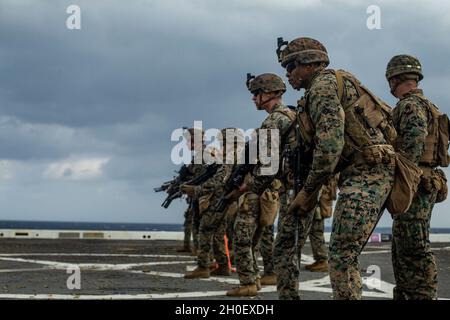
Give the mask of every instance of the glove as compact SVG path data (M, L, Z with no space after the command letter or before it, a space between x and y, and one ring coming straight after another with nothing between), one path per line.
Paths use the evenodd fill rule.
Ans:
M193 197L195 194L195 190L196 186L184 184L183 183L180 187L181 192L188 195L188 196Z
M295 198L290 205L287 213L300 216L303 216L314 210L318 203L318 195L321 188L317 188L314 192L310 194L303 189L297 194Z
M239 192L244 193L248 191L249 191L249 186L244 182L240 187L238 190Z

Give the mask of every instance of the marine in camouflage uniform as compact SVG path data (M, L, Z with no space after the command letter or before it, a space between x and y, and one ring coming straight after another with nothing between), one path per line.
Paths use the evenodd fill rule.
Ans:
M198 248L198 227L200 219L198 202L198 198L194 196L188 196L188 201L189 205L185 213L184 233L184 247L176 251L181 252L188 252L190 248L190 235L192 232L193 240L193 246L192 251L195 255ZM196 128L190 128L186 130L186 139L188 142L188 146L191 151L197 151L192 157L191 162L188 166L188 170L191 175L192 180L203 173L204 167L202 158L202 154L205 147L203 143L204 135L204 131ZM201 144L201 148L195 144L195 139L199 140ZM201 150L202 152L197 152Z
M202 174L205 167L202 157L205 147L203 143L204 135L204 131L199 129L194 128L190 128L188 131L190 135L191 141L191 150L196 151L196 153L192 157L192 162L187 166L192 175L192 179ZM198 197L194 195L194 196L189 197L189 215L192 220L191 227L192 225L192 236L194 247L192 251L196 256L199 244L198 243L198 237L200 221L200 215L198 201ZM201 131L202 142L201 153L198 147L194 143L194 139L195 135L200 136Z
M235 259L237 266L237 271L240 282L240 287L226 293L230 296L253 296L257 294L257 290L260 284L259 277L259 270L256 258L256 247L260 239L263 230L259 226L259 222L261 210L260 203L260 196L266 189L270 188L277 172L267 175L261 175L261 164L258 164L253 171L252 177L241 191L246 190L248 191L242 196L244 205L240 206L235 223ZM256 107L260 110L264 109L270 114L263 122L260 129L274 129L278 130L280 137L285 133L293 121L285 114L289 109L282 104L281 98L286 89L284 82L277 75L265 73L247 80L247 87L252 94ZM267 146L268 154L271 154L273 148L279 148L279 145L271 146L270 144ZM269 130L267 141L271 141L271 131ZM276 152L281 150L273 150Z
M329 257L330 277L334 299L361 299L362 287L358 258L378 219L381 209L389 194L392 187L395 168L395 153L387 137L392 138L393 132L386 132L389 120L381 106L369 111L381 116L381 123L374 125L366 119L364 105L354 104L359 98L368 96L367 89L350 73L325 69L329 63L327 51L319 41L309 38L299 38L289 42L279 41L277 53L282 66L286 68L289 81L293 88L298 90L305 88L306 106L300 116L312 131L308 138L306 130L302 134L306 144L313 145L312 164L303 188L297 195L289 208L289 213L300 215L307 213L316 206L318 199L317 194L323 184L336 173L340 172L339 187L340 191L335 210L329 249Z
M393 226L392 257L396 286L394 290L394 299L437 299L437 269L434 256L430 246L429 236L431 215L438 193L437 187L429 190L421 183L408 212L393 215ZM394 121L398 135L396 150L421 167L425 176L440 175L436 169L437 163L435 156L427 159L425 154L429 149L427 138L433 131L431 127L433 118L431 110L434 106L423 94L423 90L417 89L417 84L423 77L421 65L417 59L408 55L398 55L391 59L387 67L386 76L391 88L391 93L399 99L394 111ZM433 144L438 139L435 137Z
M222 164L217 171L214 176L209 179L199 186L192 186L184 185L180 188L186 192L192 193L199 199L200 213L199 238L198 257L197 261L198 267L194 270L186 274L185 278L191 279L196 278L208 278L210 275L210 254L212 251L219 268L212 272L212 275L223 275L228 276L231 274L228 266L227 256L225 248L224 237L228 223L225 215L227 210L218 213L215 208L224 192L224 184L226 180L230 175L236 162L234 158L234 162L230 164L226 163ZM225 138L226 129L223 129L222 134ZM225 163L226 154L223 151L223 159ZM203 202L208 204L203 205Z
M200 186L195 187L195 194L199 197L210 197L209 202L209 206L201 214L199 233L199 246L197 263L198 267L193 271L186 274L184 278L206 278L210 276L210 252L213 251L215 259L219 266L219 270L225 273L220 275L230 275L228 267L223 236L225 233L226 227L225 212L216 212L214 209L218 202L223 192L223 185L224 181L231 173L233 166L232 164L225 164L220 167L215 175Z

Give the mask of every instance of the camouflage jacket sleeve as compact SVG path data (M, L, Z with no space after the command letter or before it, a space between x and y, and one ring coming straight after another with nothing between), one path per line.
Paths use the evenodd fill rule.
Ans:
M305 183L305 190L311 192L322 185L333 173L339 161L344 145L344 132L345 114L337 93L337 84L335 76L329 72L318 76L321 78L315 79L311 88L307 94L309 113L315 129L313 159L311 169Z
M222 192L225 180L229 177L233 168L233 164L223 164L225 165L221 165L213 177L212 177L199 186L197 187L195 192L197 196L201 196L203 194L215 191L216 192Z
M253 178L248 186L250 191L259 194L263 192L275 178L278 172L280 165L282 147L280 141L284 133L287 132L291 124L291 118L280 112L276 112L277 109L285 107L277 106L273 111L265 120L258 131L258 139L265 138L261 133L262 133L261 129L266 129L267 135L267 157L271 156L272 152L277 159L271 158L269 166L261 163L258 163L253 172ZM273 145L271 142L272 138L270 129L274 129L278 130L279 138ZM268 170L270 166L272 170ZM260 152L265 150L259 150Z
M409 97L398 102L394 110L393 117L397 132L399 138L397 145L397 150L409 159L417 164L419 163L424 149L425 139L427 135L427 121L428 119L426 111L419 101L413 97Z

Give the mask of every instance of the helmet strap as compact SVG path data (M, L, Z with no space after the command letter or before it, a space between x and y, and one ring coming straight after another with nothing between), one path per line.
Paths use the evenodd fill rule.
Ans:
M279 93L279 94L272 97L261 102L260 105L262 107L269 102L282 96L282 93Z

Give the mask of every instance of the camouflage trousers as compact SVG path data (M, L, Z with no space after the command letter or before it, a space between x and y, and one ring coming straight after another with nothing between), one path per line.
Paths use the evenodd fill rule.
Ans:
M419 189L415 197L409 210L405 213L393 216L393 224L392 259L396 284L394 291L394 299L401 300L437 299L437 268L434 256L431 250L429 240L430 222L433 208L436 200L437 192L427 193Z
M334 299L361 299L362 283L359 268L359 255L377 221L381 210L392 188L394 169L394 165L380 165L371 167L366 166L350 166L341 173L340 182L340 191L335 210L329 247L329 259L330 277Z
M234 247L235 249L235 238L234 233L235 235L234 228L235 222L237 215L236 213L235 215L226 217L226 233L228 240L228 246L230 257L231 262L234 266L236 264L234 260L235 260Z
M277 288L279 299L286 300L296 300L300 299L299 290L299 270L301 255L301 250L305 244L312 221L314 213L312 212L306 215L300 216L296 216L291 214L287 214L287 210L292 197L285 193L280 196L281 203L278 224L278 232L275 240L274 251L274 258L275 272L277 276Z
M225 213L216 212L213 209L218 201L218 197L210 199L210 204L209 208L202 212L200 221L198 238L199 242L197 263L200 268L207 268L211 265L210 256L211 252L212 252L216 261L220 265L227 265L227 257L225 247L224 236L226 232L227 224L225 217Z
M184 217L184 247L186 248L190 247L192 231L193 227L193 210L189 207L188 207L185 212Z
M243 285L255 284L256 280L259 276L259 270L256 257L256 247L260 239L261 235L259 227L260 210L259 195L252 193L248 193L244 195L245 199L237 214L235 222L235 232L234 236L235 244L235 258L240 284Z
M311 229L310 227L309 237L312 249L313 257L315 261L319 262L328 260L327 247L326 249L324 234L324 219L320 215L320 209L316 208L315 216L312 222Z
M258 250L263 260L264 271L264 275L270 275L274 274L273 245L274 247L274 226L267 226L262 228L262 232L260 242L259 240Z
M198 207L198 200L193 200L196 201L195 205L191 208L192 212L192 228L193 244L195 249L198 250L199 248L199 238L198 240L199 235L200 219L201 221L200 213Z

